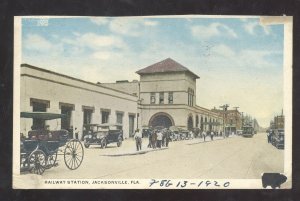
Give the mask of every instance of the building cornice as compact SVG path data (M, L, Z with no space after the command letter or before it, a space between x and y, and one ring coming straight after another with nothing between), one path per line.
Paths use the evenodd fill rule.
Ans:
M25 67L29 68L43 72L44 72L58 76L73 80L88 84L102 88L111 90L120 93L128 95L135 97L138 97L132 94L128 93L127 93L123 91L118 90L98 84L91 82L76 78L62 74L52 71L42 68L34 66L27 64L21 64L21 67Z

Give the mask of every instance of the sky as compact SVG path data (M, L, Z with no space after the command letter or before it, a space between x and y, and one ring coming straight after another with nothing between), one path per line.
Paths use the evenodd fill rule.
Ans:
M226 104L231 107L238 107L240 111L255 117L261 126L267 127L274 116L281 114L283 104L283 25L275 25L261 26L258 18L206 18L186 16L179 17L159 17L155 18L139 17L114 17L110 18L96 17L61 18L22 18L22 62L92 82L114 82L118 80L130 80L139 79L136 71L170 57L201 77L197 80L196 101L197 105L210 109Z

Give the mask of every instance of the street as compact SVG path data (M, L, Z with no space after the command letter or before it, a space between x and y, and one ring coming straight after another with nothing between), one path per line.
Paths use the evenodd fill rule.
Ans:
M97 146L92 146L85 150L84 160L81 166L76 170L71 171L64 165L63 156L58 156L58 166L45 171L41 178L48 179L54 178L61 179L66 178L107 179L140 178L138 179L161 178L167 178L174 179L178 178L193 179L201 178L220 179L260 179L263 172L283 172L284 162L284 151L276 149L275 147L267 143L266 133L259 133L250 138L245 138L241 136L235 136L224 139L220 138L213 141L202 143L203 139L198 139L170 142L168 150L166 149L137 154L135 150L135 143L133 139L129 139L125 140L119 149L115 144L109 144L106 149L101 149ZM148 139L143 139L142 149L145 150L148 143Z

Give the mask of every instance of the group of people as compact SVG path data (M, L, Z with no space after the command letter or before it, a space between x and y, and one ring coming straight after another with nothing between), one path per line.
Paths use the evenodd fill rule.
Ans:
M149 131L148 136L149 141L147 147L150 148L157 149L155 148L169 147L170 135L171 134L169 129L163 129L161 130L157 130ZM136 143L136 147L137 151L141 150L142 148L142 133L138 128L135 132L134 137Z
M201 132L204 141L206 141L206 137L209 137L210 136L212 142L213 140L213 139L216 133L213 131L202 131L202 134Z

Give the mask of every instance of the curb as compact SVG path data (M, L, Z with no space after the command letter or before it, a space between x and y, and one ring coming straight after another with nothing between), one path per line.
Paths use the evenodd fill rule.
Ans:
M126 153L118 154L104 154L99 156L107 156L112 157L125 156L138 155L145 154L149 152L159 151L168 149L167 147L163 147L163 148L154 149L150 150L138 151Z

